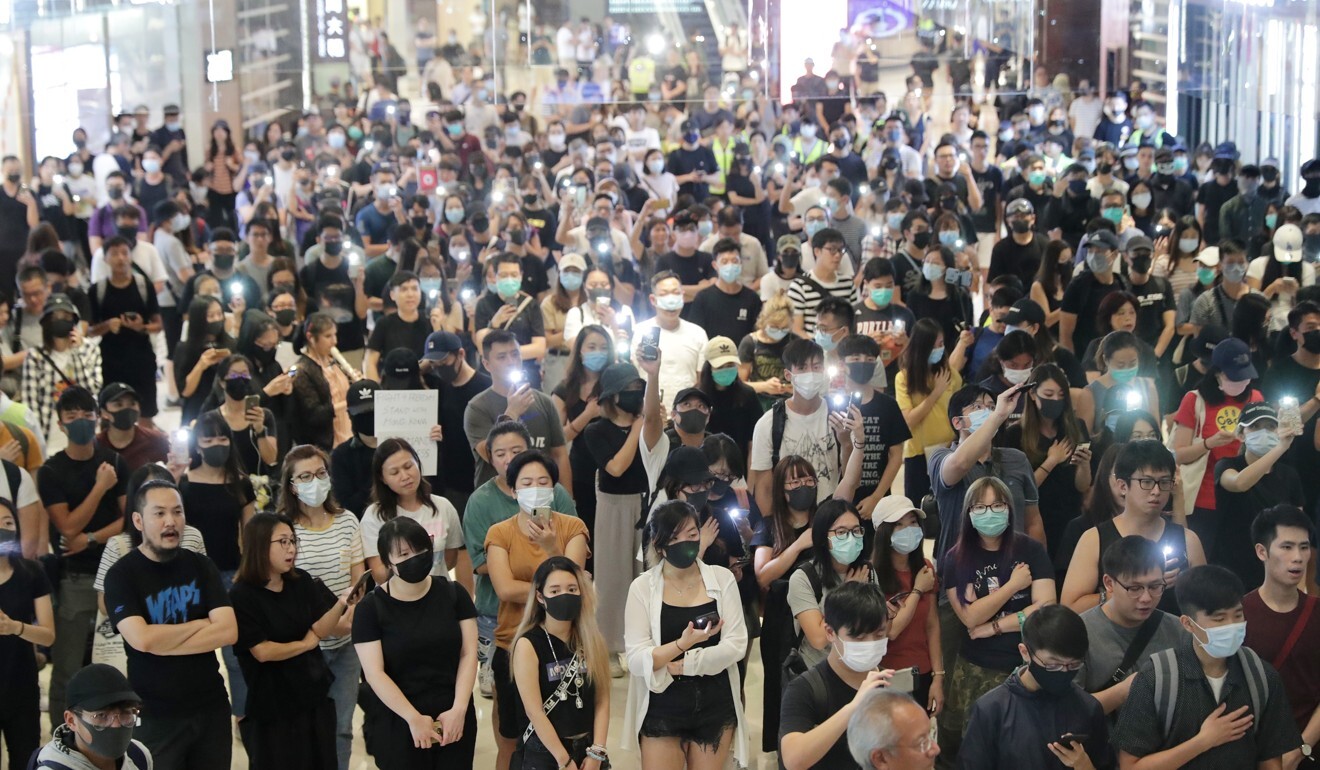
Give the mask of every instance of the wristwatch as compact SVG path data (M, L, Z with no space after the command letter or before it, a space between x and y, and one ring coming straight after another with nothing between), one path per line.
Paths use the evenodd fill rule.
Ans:
M94 533L86 533L86 538L90 546L100 544Z
M1302 743L1300 747L1301 753L1304 758L1308 758L1312 757L1313 750L1311 745L1306 743Z

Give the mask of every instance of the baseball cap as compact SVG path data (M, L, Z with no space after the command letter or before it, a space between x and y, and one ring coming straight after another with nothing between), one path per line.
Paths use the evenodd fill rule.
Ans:
M1022 298L1013 304L1008 312L1004 317L1005 326L1016 326L1023 323L1030 323L1040 325L1044 324L1046 320L1045 312L1038 303L1028 298Z
M877 527L884 523L894 523L900 520L909 512L915 512L920 520L925 518L925 513L907 497L892 494L882 498L875 506L871 515L873 526Z
M587 264L585 259L582 255L574 253L565 253L558 261L558 267L560 271L570 268L575 268L584 272L587 270Z
M142 699L132 688L126 677L114 667L103 663L93 663L76 672L70 679L66 687L65 704L67 709L79 711L97 711L119 703L141 703Z
M776 243L776 253L779 254L787 250L794 250L800 253L802 249L802 243L799 237L795 235L787 234L780 237Z
M700 448L688 446L681 446L670 453L661 473L664 477L676 479L681 485L693 485L705 483L713 478L707 459Z
M723 336L717 336L708 341L704 350L704 359L710 364L712 369L720 368L731 363L736 365L740 362L736 347L730 338Z
M1108 250L1116 250L1120 248L1120 242L1116 233L1106 229L1101 229L1089 235L1086 241L1088 249L1094 246L1102 247Z
M375 380L363 379L354 382L350 385L347 396L347 410L350 415L355 415L374 410L374 396L380 386Z
M1152 241L1144 235L1134 235L1128 239L1125 245L1125 251L1130 252L1140 249L1144 249L1148 251L1153 251L1154 245Z
M1034 214L1034 206L1027 198L1018 198L1008 202L1005 212L1007 216L1022 214Z
M631 363L616 363L609 366L601 373L599 398L605 398L619 394L628 386L641 379L637 369Z
M1231 381L1237 382L1257 379L1258 373L1251 359L1250 349L1246 342L1233 337L1228 337L1218 344L1213 351L1211 359L1212 365L1224 374L1225 378Z
M1207 267L1214 267L1218 266L1220 257L1218 247L1213 246L1203 249L1193 260Z
M76 319L81 320L80 314L76 306L65 293L60 292L50 295L44 304L41 318L43 319L55 312L62 311L72 314Z
M1240 154L1234 142L1229 141L1221 143L1214 148L1213 159L1224 159L1236 161L1240 158Z
M910 201L913 205L918 205L925 204L929 199L925 186L921 180L913 179L909 179L904 182L903 192L909 197Z
M1289 223L1278 226L1273 236L1274 257L1280 262L1285 263L1301 262L1303 254L1303 233L1297 225Z
M390 350L381 359L379 370L383 387L385 383L405 383L412 384L416 382L419 374L419 365L417 353L412 349L400 347Z
M1162 163L1172 163L1173 159L1173 153L1172 149L1166 147L1156 151L1154 159L1157 164Z
M709 397L706 393L695 387L690 387L682 390L676 395L673 401L673 405L675 409L682 403L691 397L698 397L708 408L712 405Z
M1128 144L1120 148L1118 152L1120 158L1135 157L1138 151L1138 147Z
M432 333L427 337L422 358L426 360L437 361L445 358L454 352L462 350L462 343L458 336L451 332L445 331L437 331Z
M1280 168L1280 163L1278 159L1274 157L1267 157L1259 163L1259 166L1264 167L1272 167L1276 169Z
M131 396L140 403L141 399L136 390L128 384L120 382L113 382L103 387L98 396L98 407L104 410L108 404L124 396Z
M179 115L181 111L179 106L176 104L166 104L163 109L163 115L167 116L174 115Z
M1189 352L1194 358L1203 359L1209 359L1217 345L1229 336L1228 331L1222 326L1212 324L1201 327L1192 341Z
M1248 427L1263 419L1267 419L1278 422L1278 415L1276 409L1268 403L1262 401L1260 402L1253 402L1246 405L1241 412L1238 423L1238 427Z

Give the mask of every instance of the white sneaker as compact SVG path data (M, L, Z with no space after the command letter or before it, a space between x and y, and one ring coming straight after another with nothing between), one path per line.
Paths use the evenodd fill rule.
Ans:
M493 699L493 681L494 679L493 670L488 662L479 667L478 675L477 679L479 692L482 697L488 699Z
M627 674L627 670L622 664L618 655L612 655L610 657L610 670L612 678L624 678Z

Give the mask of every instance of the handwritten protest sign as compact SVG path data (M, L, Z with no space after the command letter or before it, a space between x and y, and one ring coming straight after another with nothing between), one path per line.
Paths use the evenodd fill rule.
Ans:
M420 460L422 473L429 476L437 473L438 445L430 439L430 430L438 421L438 390L377 390L375 394L375 435L379 441L388 438L400 438L409 442L416 450Z

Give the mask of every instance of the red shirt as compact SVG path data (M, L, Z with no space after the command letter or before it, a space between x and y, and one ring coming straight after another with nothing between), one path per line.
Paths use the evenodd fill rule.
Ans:
M1304 728L1320 702L1320 655L1315 654L1320 647L1320 604L1312 612L1305 628L1288 657L1278 669L1281 679L1287 684L1286 691L1290 707L1299 730ZM1278 613L1268 607L1260 597L1258 589L1246 595L1242 601L1247 624L1246 645L1272 666L1301 615L1307 596L1299 592L1300 602L1290 613Z
M163 432L137 425L133 439L127 446L120 448L112 445L106 432L102 432L97 435L97 443L103 447L118 453L130 472L150 463L166 462L170 447L169 437Z
M1263 400L1262 393L1253 389L1247 394L1236 397L1225 396L1225 400L1217 405L1205 403L1205 420L1200 434L1193 437L1193 443L1213 436L1220 431L1235 432L1242 408L1248 403ZM1219 460L1237 456L1240 450L1240 441L1234 440L1224 445L1211 449L1206 468L1194 505L1198 508L1216 509L1214 467ZM1196 426L1195 401L1199 394L1193 390L1185 395L1174 418L1175 423L1195 432Z
M933 670L926 624L939 588L938 584L934 589L922 596L912 620L898 637L890 639L882 664L882 668L895 669L907 668L915 666L923 674L929 673ZM895 571L903 592L911 590L914 576L910 571ZM934 565L927 561L926 565L934 571Z

